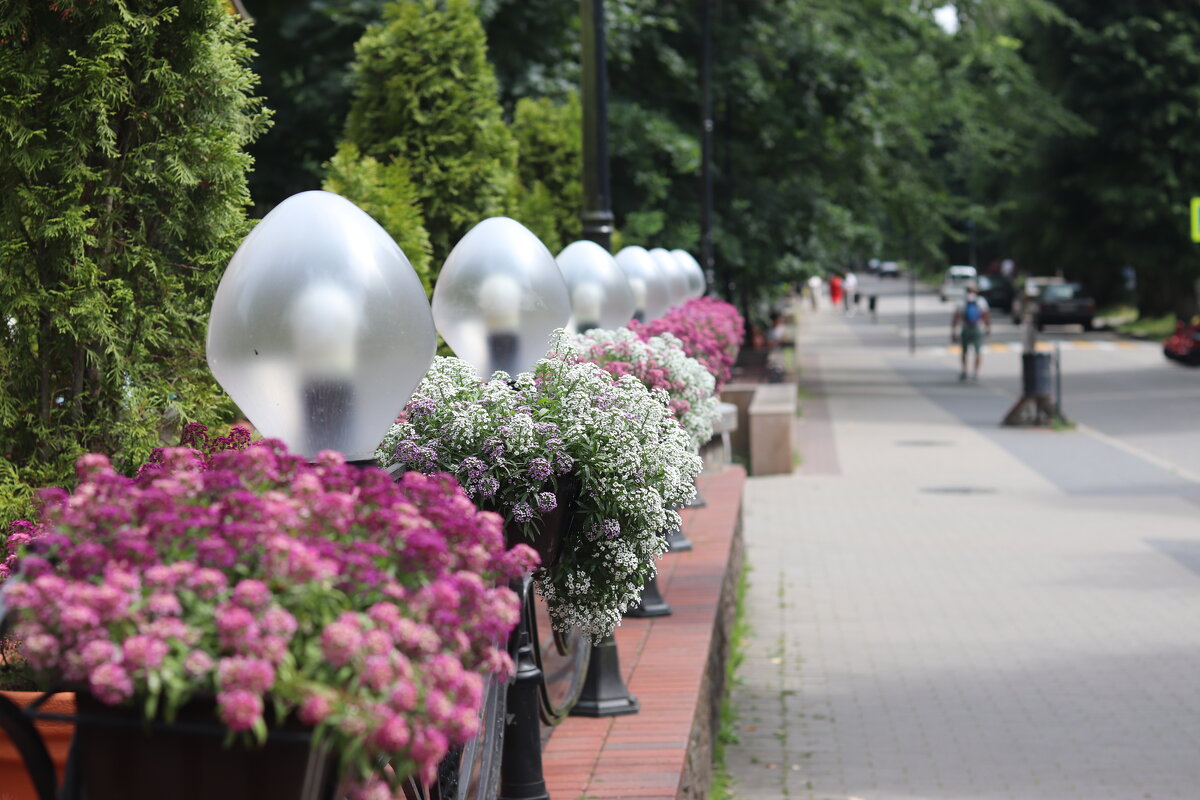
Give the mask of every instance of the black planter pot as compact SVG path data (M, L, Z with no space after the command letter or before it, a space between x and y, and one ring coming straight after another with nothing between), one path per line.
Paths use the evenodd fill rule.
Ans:
M517 544L525 544L531 546L538 552L543 567L548 568L557 564L561 557L563 547L572 524L574 507L579 491L579 483L569 475L559 480L556 492L557 504L554 510L540 516L535 526L535 532L532 539L526 536L521 525L513 521L508 522L505 530L507 545L511 547Z
M252 747L236 741L225 747L226 730L217 717L215 701L196 701L182 708L174 723L144 723L139 709L106 706L85 692L77 696L75 754L83 796L90 800L196 800L258 800L268 797L284 800L333 800L337 781L336 760L325 747L312 750L312 729L290 720L272 731L264 747Z

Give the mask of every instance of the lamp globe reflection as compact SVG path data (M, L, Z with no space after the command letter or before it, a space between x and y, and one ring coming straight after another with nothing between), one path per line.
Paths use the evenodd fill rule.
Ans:
M670 306L675 306L684 303L688 298L688 291L686 275L676 259L665 248L653 248L649 252L658 265L666 281Z
M471 364L482 378L489 378L497 369L511 375L531 369L548 351L551 332L568 324L572 312L564 278L550 252L535 235L515 220L496 216L480 222L459 241L445 261L433 292L432 309L435 326L458 357Z
M598 244L589 240L581 240L568 245L556 258L567 286L572 308L572 328L577 332L585 332L593 328L613 329L620 328L632 319L636 308L634 297L627 278L608 251Z
M408 259L383 228L350 201L328 192L310 191L287 198L258 223L234 254L216 290L207 333L207 361L214 376L262 435L283 440L292 451L311 457L326 449L342 451L350 461L370 460L380 440L431 364L437 342L424 290Z
M615 260L626 276L634 297L635 307L633 318L643 322L661 317L671 305L666 281L654 258L641 246L629 246L616 253Z
M703 270L698 262L690 252L682 249L676 249L669 252L683 268L688 282L688 298L698 298L704 295L707 287Z

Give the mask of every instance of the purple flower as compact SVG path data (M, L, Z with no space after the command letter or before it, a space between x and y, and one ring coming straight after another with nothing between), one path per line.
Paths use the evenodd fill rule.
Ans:
M553 510L557 507L557 498L555 494L551 492L542 492L537 495L536 503L539 513L547 513Z
M436 402L433 398L427 397L413 398L407 405L405 411L411 417L419 417L426 416L435 412L437 408Z
M217 697L218 709L221 718L232 732L250 730L261 717L263 709L262 699L256 694L244 689L237 689L219 693Z
M552 465L549 460L543 457L537 457L531 460L527 469L527 474L532 481L543 481L550 477L553 471Z
M530 522L534 516L533 508L527 503L522 501L513 505L511 511L511 516L514 521L518 523L523 524Z
M475 456L469 456L461 462L460 469L472 478L476 478L485 473L488 468L487 464L482 460Z

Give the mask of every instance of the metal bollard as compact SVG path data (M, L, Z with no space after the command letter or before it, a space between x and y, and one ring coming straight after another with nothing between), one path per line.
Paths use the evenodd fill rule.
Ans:
M516 674L507 694L508 719L505 728L502 754L500 791L497 800L550 800L543 774L539 702L539 691L544 677L534 659L527 621L529 593L532 589L532 579L525 578L518 592L521 598L522 616L518 629L514 633L516 648L515 656Z

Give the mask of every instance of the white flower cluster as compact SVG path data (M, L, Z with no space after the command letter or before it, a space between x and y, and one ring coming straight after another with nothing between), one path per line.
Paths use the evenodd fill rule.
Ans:
M651 391L633 376L615 378L595 364L585 361L578 341L558 330L549 356L509 382L501 375L484 384L469 366L455 358L438 358L375 455L381 464L425 472L452 472L480 507L501 513L527 531L535 519L553 509L554 496L544 493L569 476L580 486L568 536L558 564L544 565L536 577L557 629L577 627L598 640L619 624L623 612L640 598L644 583L655 572L655 561L667 548L662 532L681 522L675 510L690 500L701 465L690 437L673 415L666 390Z
M718 400L715 394L715 379L702 363L686 354L681 341L671 333L665 332L643 341L631 330L623 328L616 330L594 329L578 336L578 342L589 360L619 364L618 372L626 368L650 387L663 387L671 395L671 407L697 449L712 438L714 424L719 417Z
M555 334L551 355L535 365L534 417L544 414L558 423L567 450L574 458L581 489L570 538L553 578L540 583L556 628L578 627L598 640L618 625L623 611L639 600L645 581L655 573L654 560L667 550L662 531L681 522L677 513L668 507L684 505L694 494L694 480L701 467L690 438L671 413L666 391L652 392L630 375L615 380L597 365L579 359L584 355L577 340L560 331Z

